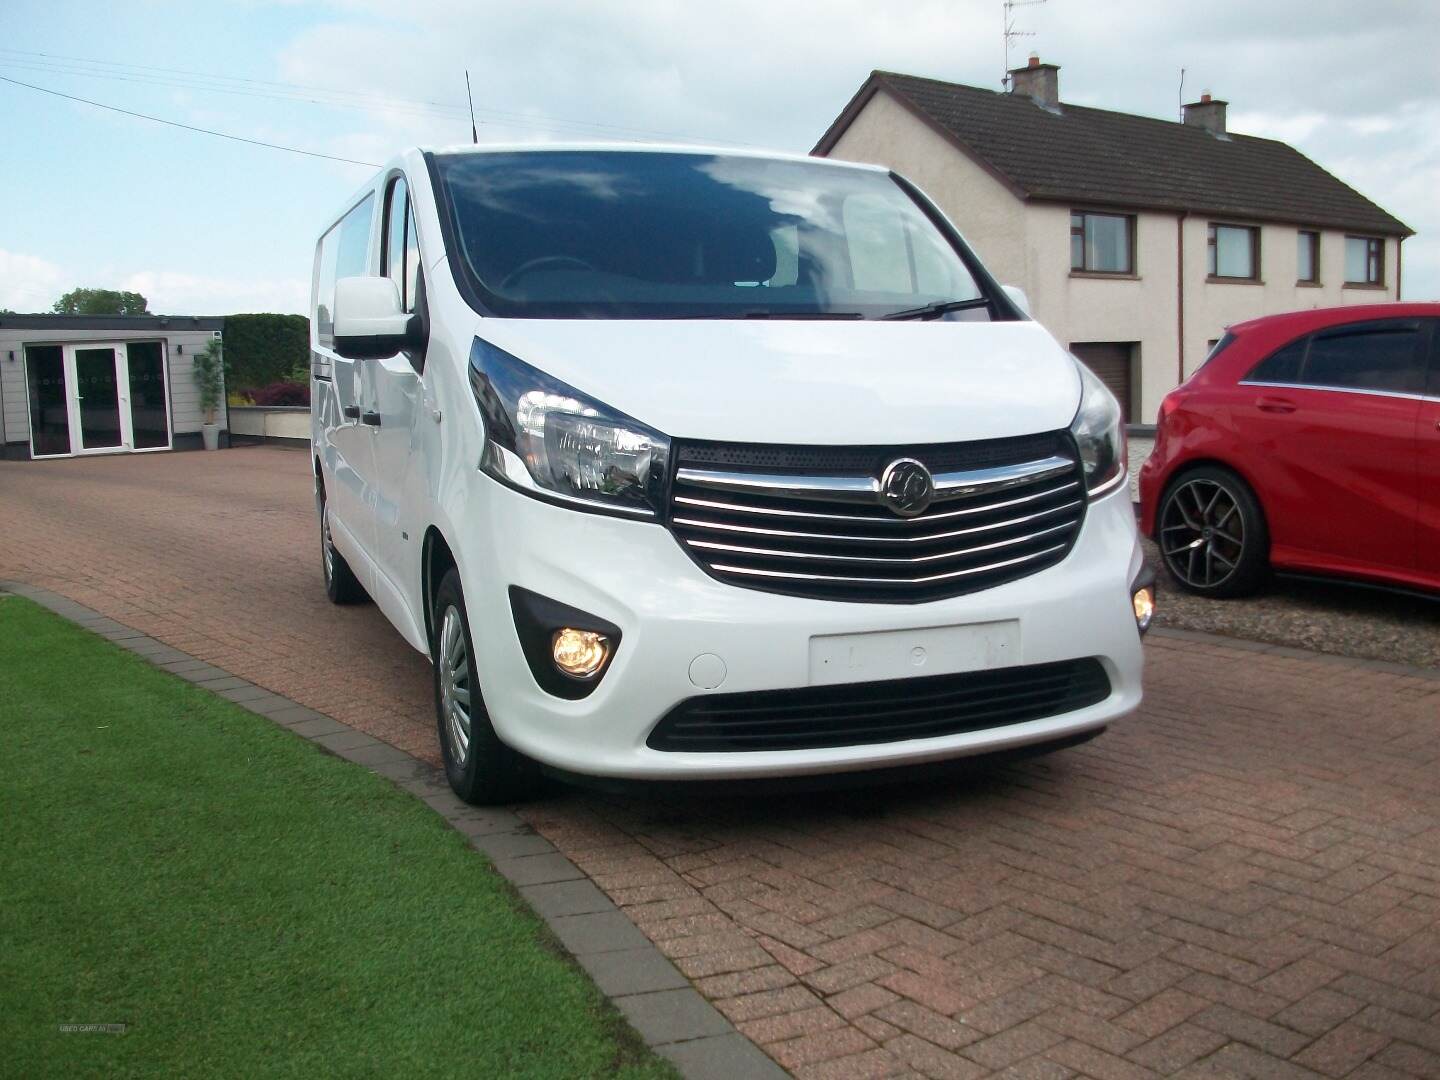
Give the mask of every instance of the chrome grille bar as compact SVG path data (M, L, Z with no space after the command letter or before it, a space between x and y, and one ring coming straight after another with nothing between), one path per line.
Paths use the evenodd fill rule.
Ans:
M1027 555L986 565L933 575L901 579L791 572L716 564L714 570L743 575L806 581L823 581L854 584L858 583L883 586L927 584L995 571L1035 561L1066 550L1066 545L1061 544Z
M673 501L678 504L733 513L763 515L801 519L873 524L891 527L911 527L928 525L940 520L987 513L1033 502L1080 489L1079 480L1072 480L1055 487L1000 502L988 502L982 505L929 513L917 518L900 518L892 516L860 516L853 514L824 513L710 500L678 494Z
M1074 527L1074 522L1066 522L1036 532L981 545L976 545L945 552L920 556L873 556L756 548L699 540L686 540L687 545L708 550L758 556L773 559L803 559L875 565L910 565L954 559L1034 541Z
M1008 439L910 448L773 446L706 443L676 445L669 526L684 549L714 577L735 585L825 599L912 603L986 589L1037 572L1063 558L1081 529L1086 505L1081 468L1068 433L1056 432ZM931 470L935 498L920 514L901 518L886 506L879 479L889 464L903 457L918 460Z
M791 538L826 542L880 544L901 543L905 544L928 543L1019 526L1030 522L1077 509L1082 504L1077 500L1038 512L983 525L931 534L908 536L880 537L873 535L853 535L769 529L756 526L730 524L683 517L673 518L674 524L712 531L733 532L779 538ZM933 517L926 517L925 522L933 521Z
M806 476L714 470L681 467L675 476L679 483L726 491L760 492L771 496L874 504L879 491L879 480L871 476ZM1058 455L1046 459L980 469L939 473L933 478L936 501L959 498L985 490L998 490L1059 476L1073 470L1074 462Z

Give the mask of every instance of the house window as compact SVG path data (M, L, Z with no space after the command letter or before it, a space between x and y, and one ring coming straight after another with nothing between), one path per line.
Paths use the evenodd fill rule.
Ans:
M1244 280L1253 281L1259 278L1260 251L1259 229L1255 227L1215 224L1209 225L1207 251L1209 276L1215 279Z
M1134 216L1093 213L1076 211L1071 213L1071 271L1098 273L1134 274Z
M1297 284L1319 284L1319 258L1320 236L1319 232L1300 230L1297 235Z
M1345 280L1346 284L1375 285L1384 285L1384 240L1379 238L1347 236L1345 242Z

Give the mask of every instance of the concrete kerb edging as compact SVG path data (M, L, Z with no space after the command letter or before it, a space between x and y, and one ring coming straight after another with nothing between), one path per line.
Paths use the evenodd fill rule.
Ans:
M0 581L0 591L24 597L148 660L151 664L277 723L335 755L365 767L421 799L493 862L651 1048L672 1062L684 1076L693 1080L730 1080L735 1077L783 1078L789 1075L731 1024L600 889L571 861L509 809L472 807L455 797L440 769L394 746L174 648L54 592L22 583Z

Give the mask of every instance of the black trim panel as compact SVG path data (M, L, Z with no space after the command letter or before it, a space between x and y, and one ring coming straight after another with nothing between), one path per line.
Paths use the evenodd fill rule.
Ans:
M836 748L948 736L1003 727L1072 712L1104 701L1111 693L1110 679L1099 659L1089 658L939 676L703 696L684 700L663 717L646 740L651 749L669 752L748 752Z
M570 700L577 700L588 696L604 677L613 661L621 642L621 629L613 623L513 584L508 591L518 638L529 667L539 686L551 695ZM602 633L610 640L610 650L604 665L594 676L584 679L569 676L555 667L551 655L551 640L554 632L564 626Z

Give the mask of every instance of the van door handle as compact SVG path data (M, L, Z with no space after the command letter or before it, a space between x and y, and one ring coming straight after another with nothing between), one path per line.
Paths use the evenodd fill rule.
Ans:
M343 416L347 419L354 420L359 419L360 413L359 405L347 405L342 408Z
M1296 412L1296 406L1293 401L1280 397L1262 396L1257 401L1257 406L1261 411L1285 414Z
M381 413L374 411L367 411L361 414L361 423L371 426L381 426Z

